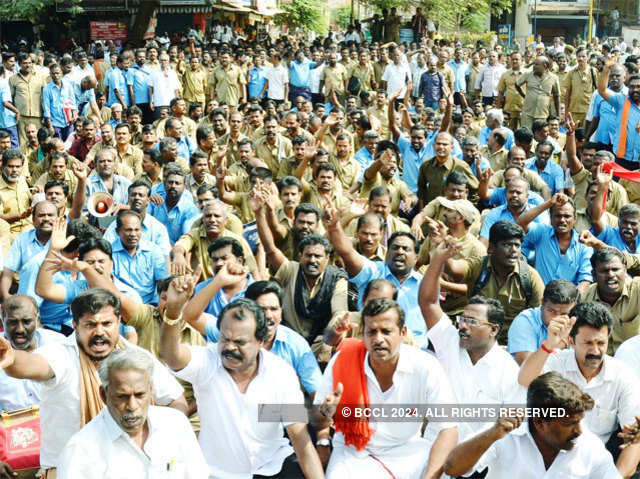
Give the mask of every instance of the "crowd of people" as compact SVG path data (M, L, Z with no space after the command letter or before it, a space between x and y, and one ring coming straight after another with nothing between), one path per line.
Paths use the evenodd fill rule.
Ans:
M0 55L0 216L2 335L0 346L0 410L9 413L37 406L40 427L39 478L382 478L632 478L640 462L640 47L615 36L569 46L562 37L507 51L501 46L430 39L431 26L419 9L411 20L416 43L398 44L400 18L394 9L368 19L374 40L367 42L358 23L339 36L306 41L297 34L255 42L221 25L207 36L193 31L137 47L98 41L83 47L65 42L51 48L22 39ZM419 416L420 406L521 406L543 414L508 413L496 418L434 420ZM411 420L351 417L352 407L391 407L414 406ZM0 478L15 477L10 458L2 457Z

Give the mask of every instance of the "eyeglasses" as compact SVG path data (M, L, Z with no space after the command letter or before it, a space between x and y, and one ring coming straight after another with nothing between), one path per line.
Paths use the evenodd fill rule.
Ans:
M475 327L483 325L492 325L492 323L486 321L482 321L477 319L460 315L455 317L456 323L456 324L460 325L460 324L464 323L470 326Z

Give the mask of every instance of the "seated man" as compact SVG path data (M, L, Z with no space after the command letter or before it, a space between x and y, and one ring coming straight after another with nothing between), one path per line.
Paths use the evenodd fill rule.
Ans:
M259 404L289 405L291 410L295 404L302 408L304 400L296 374L289 364L262 347L269 333L263 309L251 300L242 298L229 303L221 312L216 324L220 332L220 342L204 346L187 346L179 343L181 307L192 294L195 281L191 276L174 280L169 288L168 297L180 297L182 304L171 302L173 306L165 311L159 350L161 356L178 377L192 383L200 404L201 429L199 441L213 477L224 478L235 476L250 477L254 475L288 477L305 477L311 479L323 478L322 464L308 434L306 424L297 418L285 417L280 410L273 411L274 422L259 421ZM285 427L289 439L283 436ZM294 462L294 450L299 462Z
M367 420L363 424L349 419L351 408L356 404L361 406L392 404L432 405L456 402L445 372L437 359L425 352L402 343L407 332L404 310L392 299L378 298L369 301L362 312L363 340L355 339L343 340L337 353L329 363L325 371L322 384L315 397L311 423L318 429L324 429L334 422L336 431L333 440L333 448L326 475L327 479L345 479L359 477L437 478L441 476L445 457L457 441L457 429L452 423L436 422L437 437L432 446L420 435L421 421L394 422Z
M554 146L546 140L537 144L536 149L536 156L526 161L525 166L528 169L537 173L545 182L550 189L552 195L559 192L563 192L565 187L564 172L561 166L556 163L552 158Z
M640 415L640 390L637 377L631 368L624 363L606 354L613 318L606 306L595 302L580 302L567 315L555 317L549 325L547 338L536 351L529 356L521 366L518 381L526 387L543 372L556 372L580 387L584 392L592 397L596 407L585 414L584 423L605 445L615 433L618 426L631 425L635 424L635 417ZM620 453L613 451L618 470L623 477L631 477L640 463L640 443L626 447ZM570 344L573 349L563 349Z
M594 408L594 400L577 386L557 373L552 372L540 376L531 383L527 392L527 408L546 410L557 408L564 409L568 417L557 418L531 417L523 424L523 416L501 417L490 430L480 433L455 447L446 460L444 472L452 477L467 476L472 472L482 473L488 468L486 479L537 479L545 476L561 478L570 478L576 470L582 471L584 478L615 479L621 478L610 455L596 435L580 425L586 413Z
M567 315L576 304L579 292L576 286L566 280L558 279L549 282L545 287L541 306L524 310L514 318L508 333L508 350L520 366L528 356L539 348L542 343L547 337L549 323L556 317L560 315Z
M105 477L118 474L128 477L160 477L163 473L193 479L208 479L209 470L194 433L184 415L173 409L152 405L152 379L156 365L150 356L140 350L122 349L113 352L100 365L100 396L106 407L82 429L73 435L63 450L58 474L60 478L86 478Z

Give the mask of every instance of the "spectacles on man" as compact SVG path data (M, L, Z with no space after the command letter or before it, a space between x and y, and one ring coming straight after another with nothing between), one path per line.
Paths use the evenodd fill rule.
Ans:
M456 323L456 324L460 325L460 324L464 323L470 326L475 327L483 325L492 325L492 323L461 315L455 317Z

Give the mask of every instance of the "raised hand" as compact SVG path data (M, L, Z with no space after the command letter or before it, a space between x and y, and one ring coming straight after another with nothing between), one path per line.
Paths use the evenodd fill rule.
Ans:
M494 432L496 433L499 439L503 438L508 434L516 429L523 423L524 417L520 415L513 415L515 416L500 417L493 427Z
M551 205L549 206L554 206L559 207L565 204L568 200L568 196L562 193L555 193L551 199Z
M334 416L344 390L342 383L338 383L336 389L333 393L328 394L320 405L319 410L322 415L329 418Z
M341 317L337 320L334 326L334 331L338 334L342 334L352 330L356 328L356 325L350 321L350 314L347 312Z
M554 317L549 324L547 338L545 341L547 347L553 349L565 349L569 344L569 335L573 326L576 322L576 318L565 315Z
M612 179L612 172L608 173L604 172L603 166L601 163L597 168L596 179L599 189L606 189L610 183Z
M49 243L50 251L58 252L64 249L69 243L75 239L75 236L71 235L72 236L67 237L67 228L68 222L63 218L55 218L54 223Z
M79 181L86 181L88 174L88 168L82 163L75 163L72 165L72 169L73 173L78 180Z
M566 130L566 134L569 135L574 133L576 128L576 125L574 121L570 112L567 112L565 126Z
M217 181L221 182L225 179L227 171L225 166L218 166L215 171L215 174Z
M622 425L622 432L617 435L623 440L623 444L619 445L620 449L624 449L630 445L640 443L640 417L636 415L636 422L630 425Z
M258 213L262 208L264 199L262 194L258 190L253 190L249 195L247 200L250 208L254 213Z
M237 263L227 263L216 273L215 280L220 286L222 288L237 284L245 278L247 273L247 269L244 266Z
M64 270L76 273L81 273L90 267L89 264L76 258L74 259L70 259L63 256L60 253L53 251L53 257L48 257L45 259L45 263L48 263L47 269L50 270L56 271L56 272Z
M0 335L0 369L4 369L14 364L15 358L15 353L13 348L8 340L4 337Z
M446 259L452 258L460 252L461 248L459 241L455 238L451 236L446 236L444 240L439 243L436 249L436 254Z
M334 126L338 124L339 120L338 116L335 112L331 112L327 117L325 120L325 123L330 126Z
M335 229L340 221L341 218L340 213L333 205L330 201L326 201L324 205L323 221L325 225L326 229L330 231Z
M584 230L580 235L579 241L589 247L596 249L606 246L606 244L600 240L595 237L589 230Z
M195 272L191 275L180 276L172 280L167 291L167 310L171 305L171 309L180 309L191 297L201 273L202 269L200 265L199 265Z

